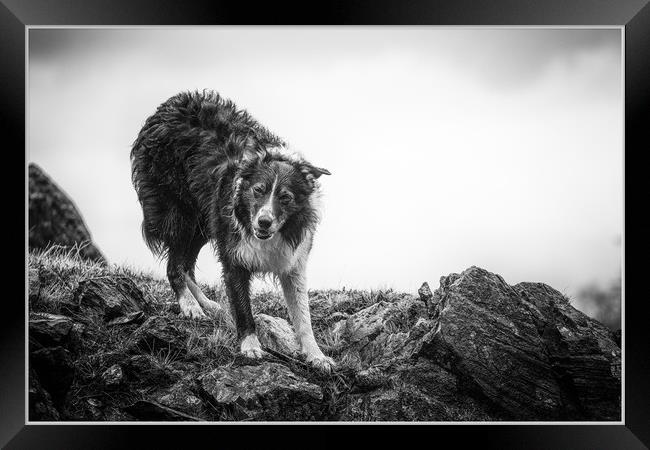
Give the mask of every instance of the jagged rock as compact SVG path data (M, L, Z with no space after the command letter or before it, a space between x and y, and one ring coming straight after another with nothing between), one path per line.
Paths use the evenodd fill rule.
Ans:
M106 387L113 387L117 386L121 384L123 380L123 370L119 364L114 364L104 371L101 376L102 381Z
M613 331L611 335L612 336L612 340L616 343L619 348L621 347L621 329L619 329L614 331Z
M424 282L420 288L419 287L418 293L420 300L426 304L430 304L428 303L433 299L433 295L430 288L428 283Z
M256 328L259 340L262 345L278 352L289 355L299 354L300 346L297 340L293 329L286 320L264 314L257 314L255 317Z
M139 328L132 333L130 340L129 347L138 349L153 354L161 353L170 354L180 354L186 352L186 342L187 338L185 334L181 332L169 318L162 316L154 316L148 318Z
M105 263L106 259L95 245L82 217L72 201L35 163L29 163L29 249L43 249L53 244L60 245L67 248L78 247L80 257L98 262Z
M65 316L45 313L33 314L29 321L29 336L39 342L42 346L47 347L61 345L65 345L69 343L71 339L71 333L74 322L69 318Z
M74 293L75 302L85 315L93 315L103 317L107 322L119 317L139 312L150 312L151 309L142 292L131 279L125 277L89 279L81 282Z
M49 393L42 387L34 370L30 368L29 375L29 421L55 421L60 420L60 415L58 411L54 406L52 399Z
M219 367L200 378L200 386L214 405L221 407L226 415L240 419L269 420L313 420L319 416L323 394L320 387L307 381L294 373L285 366L270 362L262 362L259 366Z
M352 315L346 320L345 331L345 335L348 341L352 343L358 342L367 339L371 339L377 335L384 327L385 317L393 305L385 301L381 301L363 309Z
M74 376L74 367L72 358L69 351L60 346L54 347L43 348L30 352L30 367L33 367L43 388L49 392L55 405L60 405L63 401L72 383Z
M620 378L616 378L613 367L620 358L620 354L602 326L571 307L560 293L542 284L524 283L511 287L499 276L473 266L461 274L452 274L441 279L441 286L434 294L435 307L432 312L436 326L422 338L416 354L430 359L463 379L465 389L485 398L503 410L507 416L519 419L618 419L619 413Z
M620 420L621 371L621 349L612 338L611 331L599 322L588 317L571 306L567 298L553 288L541 283L521 283L514 286L521 296L523 302L527 302L539 333L541 334L552 369L561 388L563 405L567 416L588 419Z

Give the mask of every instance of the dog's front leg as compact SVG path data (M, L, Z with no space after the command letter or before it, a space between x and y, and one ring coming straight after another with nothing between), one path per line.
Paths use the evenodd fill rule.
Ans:
M252 313L250 299L250 282L251 272L241 267L224 265L224 280L226 287L226 291L230 302L232 314L235 320L240 347L240 352L247 357L256 359L263 357L263 352L256 334L254 319Z
M303 268L299 268L298 270L288 273L280 275L280 280L284 294L288 309L289 315L294 327L296 335L300 344L302 353L306 356L307 361L317 368L328 372L333 368L335 364L332 358L325 356L316 342L312 329L305 273Z

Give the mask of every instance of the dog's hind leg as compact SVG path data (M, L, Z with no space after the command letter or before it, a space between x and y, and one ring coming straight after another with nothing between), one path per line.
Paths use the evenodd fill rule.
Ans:
M196 234L187 249L184 262L184 274L186 284L193 296L198 302L204 311L215 317L223 312L223 309L219 303L211 300L205 295L196 282L195 275L195 267L198 256L201 249L208 241L199 234Z
M171 286L175 294L181 310L181 314L186 317L196 319L205 319L207 317L196 298L193 295L188 286L184 251L174 248L170 248L168 254L167 275Z
M229 264L224 264L223 270L224 274L224 279L233 317L236 325L238 338L240 342L240 351L244 356L255 359L263 357L263 353L260 343L256 334L255 324L252 312L250 300L250 282L251 272L241 267L233 266Z

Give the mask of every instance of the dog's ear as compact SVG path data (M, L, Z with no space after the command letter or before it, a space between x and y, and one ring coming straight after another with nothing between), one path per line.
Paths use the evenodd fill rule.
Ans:
M308 163L302 163L300 169L300 170L308 179L312 178L317 179L322 175L331 175L330 171L326 169L317 167L312 165Z

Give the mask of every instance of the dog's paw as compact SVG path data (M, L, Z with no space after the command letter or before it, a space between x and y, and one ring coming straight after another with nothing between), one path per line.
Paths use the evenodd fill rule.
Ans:
M321 372L326 373L331 373L335 369L336 365L335 361L331 358L322 354L319 355L307 356L307 362L315 368Z
M204 320L208 318L205 313L198 303L194 302L179 302L180 308L180 315L191 319Z
M243 339L240 346L240 353L247 358L254 359L259 359L263 357L264 353L257 337L255 334L251 334Z

